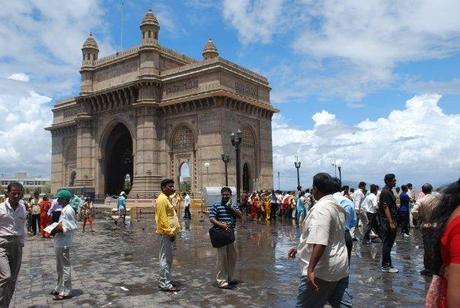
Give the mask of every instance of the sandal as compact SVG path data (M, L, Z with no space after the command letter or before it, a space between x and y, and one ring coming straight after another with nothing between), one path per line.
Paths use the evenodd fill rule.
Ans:
M63 295L57 295L52 299L57 301L62 300L69 299L73 296L69 295L65 296Z

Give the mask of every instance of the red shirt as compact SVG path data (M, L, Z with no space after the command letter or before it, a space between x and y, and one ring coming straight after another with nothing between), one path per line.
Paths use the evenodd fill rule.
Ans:
M443 262L443 266L446 267L451 264L460 264L460 216L457 216L447 225L443 234L441 238L441 254ZM441 302L438 307L447 307L447 281L442 285Z

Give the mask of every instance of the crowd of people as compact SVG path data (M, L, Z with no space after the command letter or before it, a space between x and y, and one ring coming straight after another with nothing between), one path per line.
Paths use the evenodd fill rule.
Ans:
M319 173L314 176L311 190L290 192L272 191L262 191L241 194L240 204L232 203L232 190L226 186L221 189L221 200L213 204L209 211L209 221L213 227L209 232L217 257L216 284L221 289L234 289L238 283L234 276L237 257L235 245L235 231L237 219L245 219L258 223L274 223L279 220L292 220L299 226L301 233L299 243L286 253L293 258L299 255L302 265L302 277L298 290L297 307L323 307L327 302L333 307L352 307L353 300L348 283L353 241L361 241L363 245L381 244L381 272L391 274L399 273L392 263L391 253L398 231L403 239L411 236L411 225L421 229L424 247L424 268L420 274L433 277L426 301L434 307L455 307L460 304L460 295L457 291L460 286L460 180L439 191L434 191L432 185L427 183L422 186L420 193L416 196L411 183L397 187L395 174L385 174L383 188L371 183L367 191L367 183L361 181L356 190L341 185L340 180L325 173ZM77 213L83 218L83 230L87 223L92 224L92 205L89 200L82 200L65 189L59 190L54 201L36 194L25 203L23 199L23 186L18 183L12 183L7 187L6 199L0 206L0 307L8 307L13 294L21 263L26 227L31 236L39 233L44 237L53 236L56 257L57 285L51 293L57 301L71 297L70 253L74 233L77 228ZM161 192L156 200L155 211L156 232L159 238L159 289L166 292L178 292L178 288L172 281L173 246L181 228L178 203L184 202L184 219L191 219L189 194L176 193L173 179L164 179L161 183ZM116 203L121 217L126 214L126 194L122 192Z

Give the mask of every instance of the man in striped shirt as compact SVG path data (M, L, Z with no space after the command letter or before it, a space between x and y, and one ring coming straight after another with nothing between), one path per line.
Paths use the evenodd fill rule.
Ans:
M209 218L211 223L215 226L228 231L229 228L234 229L236 225L236 218L242 218L242 215L238 206L238 204L232 206L231 191L230 187L223 187L221 190L221 202L216 202L209 211ZM217 247L218 271L216 279L219 288L230 289L235 285L235 281L232 280L236 262L236 250L233 242L225 246L218 248Z

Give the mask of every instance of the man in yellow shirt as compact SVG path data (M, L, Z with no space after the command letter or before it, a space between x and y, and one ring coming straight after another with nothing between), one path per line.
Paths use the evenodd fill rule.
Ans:
M159 236L160 242L159 260L160 264L159 285L160 290L169 292L180 291L171 282L171 269L173 258L172 249L173 251L173 242L175 241L176 235L180 230L180 226L177 214L173 205L169 197L175 193L174 185L174 181L170 179L165 179L161 181L161 193L156 200L155 219L157 228L156 232Z

